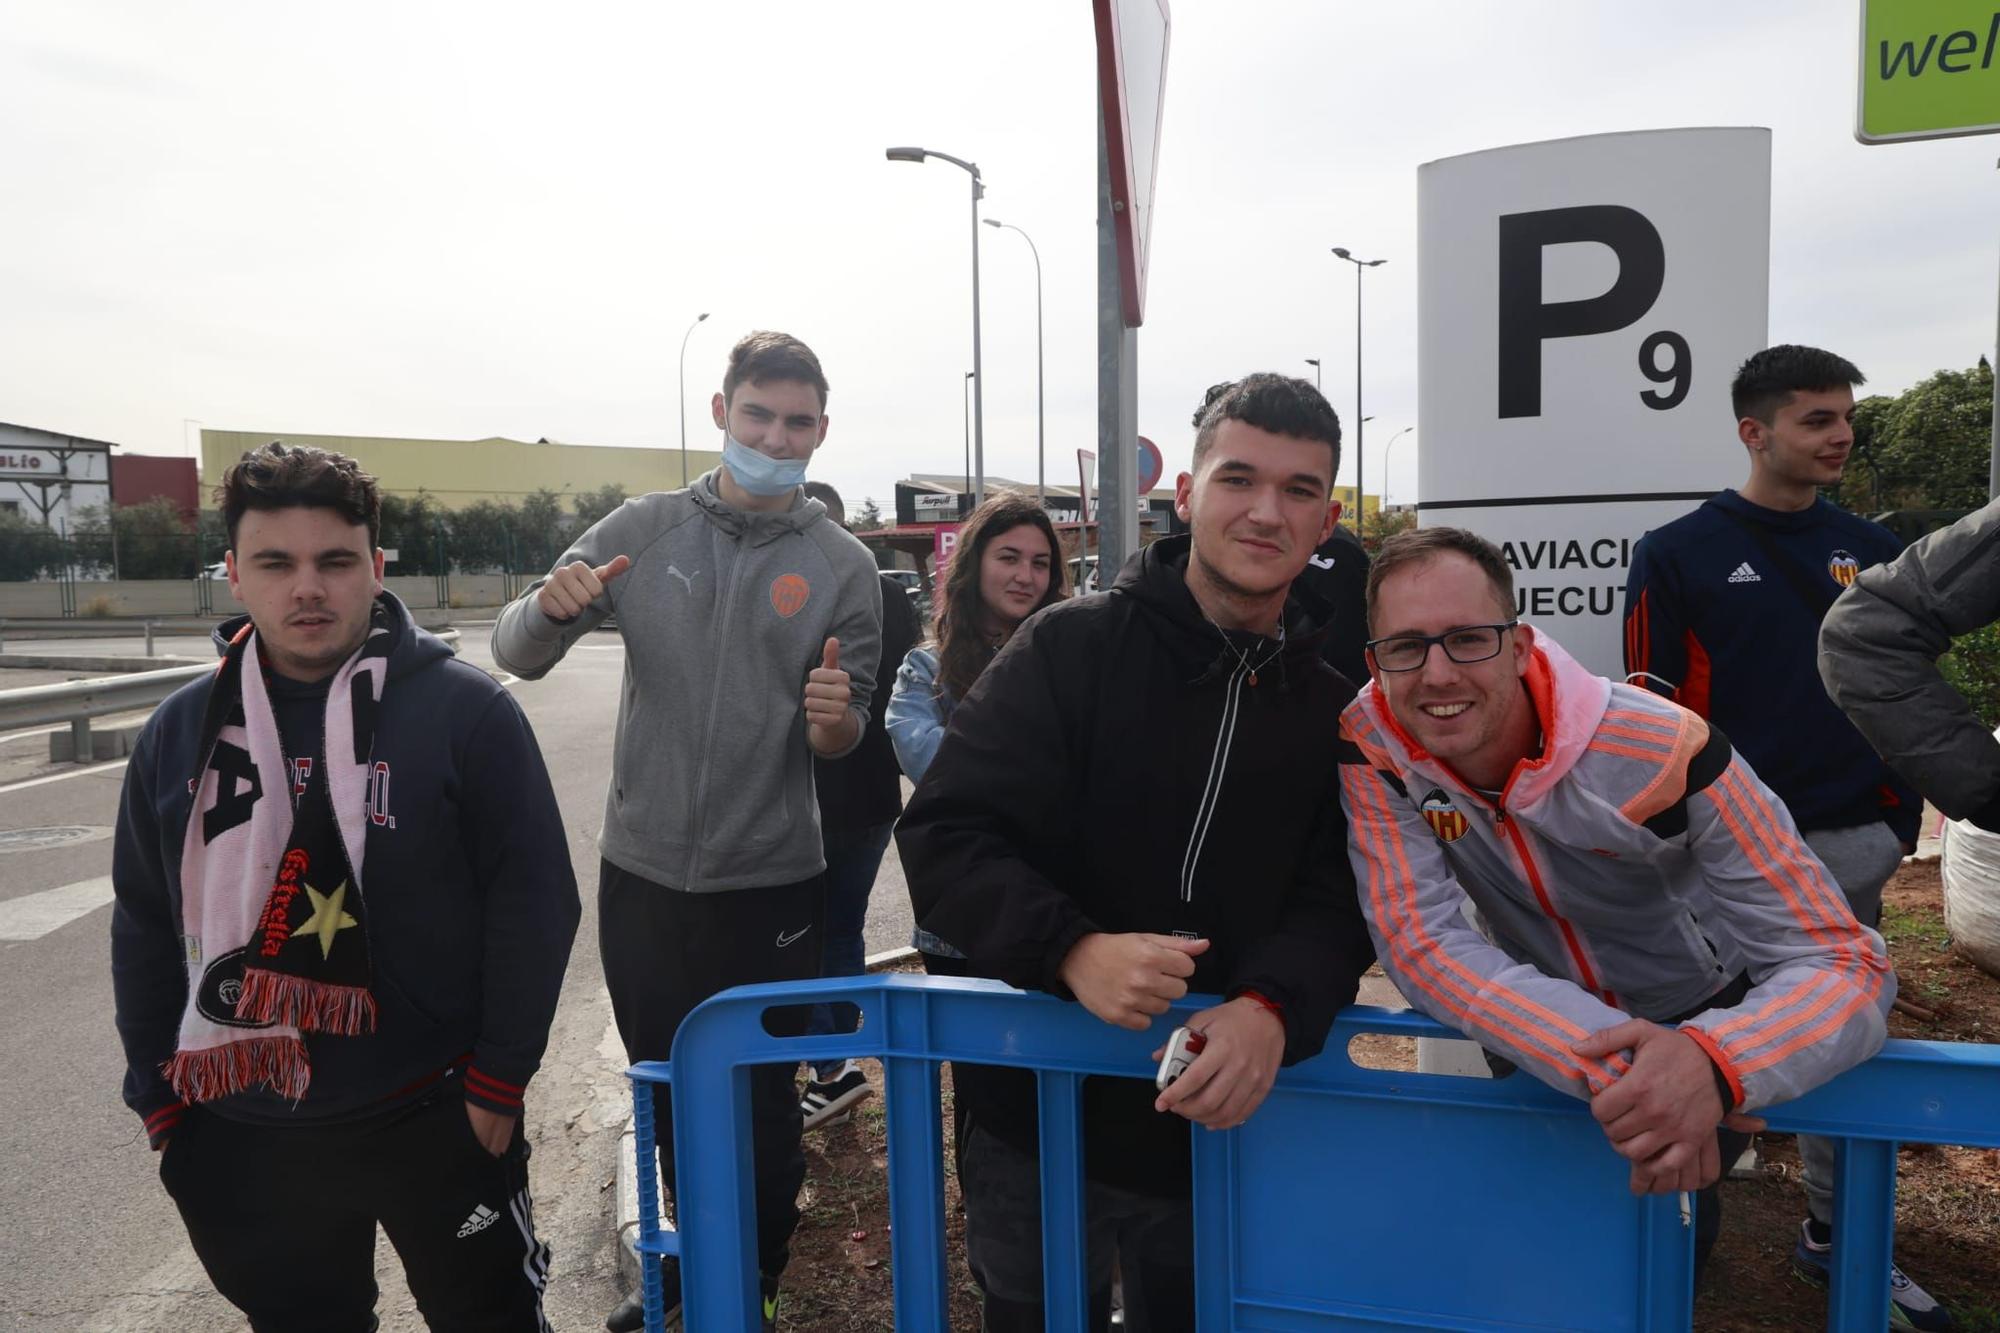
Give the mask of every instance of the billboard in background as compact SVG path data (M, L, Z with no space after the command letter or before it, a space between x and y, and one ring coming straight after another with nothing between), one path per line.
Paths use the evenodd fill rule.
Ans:
M1623 593L1632 546L1640 536L1744 478L1747 467L1727 392L1736 367L1767 340L1771 134L1763 128L1625 132L1515 146L1430 162L1419 169L1419 408L1425 446L1419 456L1419 523L1467 527L1502 545L1515 572L1518 614L1550 633L1593 671L1621 678Z
M2000 132L2000 4L1992 0L1860 0L1861 24L1855 136L1864 145Z

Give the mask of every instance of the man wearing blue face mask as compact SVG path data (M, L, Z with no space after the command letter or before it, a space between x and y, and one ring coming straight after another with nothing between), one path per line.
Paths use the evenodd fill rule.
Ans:
M678 1024L701 1000L733 985L818 977L821 960L825 864L814 796L812 757L846 755L863 735L879 652L882 595L872 556L800 487L809 460L825 436L827 383L815 353L790 335L757 331L737 343L711 410L724 436L723 465L683 489L633 498L578 537L551 573L504 610L494 630L493 656L507 670L532 681L546 674L573 644L613 615L628 652L603 826L598 907L600 954L620 1033L632 1061L668 1058ZM757 1217L766 1327L771 1327L805 1171L793 1067L776 1066L752 1071ZM807 1011L773 1011L766 1023L782 1036L803 1032ZM642 1325L635 1298L606 1320L614 1331ZM656 1100L662 1147L671 1142L671 1105ZM668 1307L678 1311L678 1268L667 1260ZM663 1174L671 1188L672 1158L662 1153Z

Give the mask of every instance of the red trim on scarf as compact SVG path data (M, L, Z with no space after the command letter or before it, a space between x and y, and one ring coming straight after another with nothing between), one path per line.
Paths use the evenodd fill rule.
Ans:
M296 1101L303 1097L310 1081L311 1073L304 1042L296 1037L258 1036L207 1049L179 1051L161 1067L176 1094L189 1104L210 1101L268 1084L278 1095Z
M351 1036L374 1032L378 1015L375 1002L367 988L330 985L294 975L281 974L258 968L245 968L238 1017L262 1023L273 1023L309 1031Z

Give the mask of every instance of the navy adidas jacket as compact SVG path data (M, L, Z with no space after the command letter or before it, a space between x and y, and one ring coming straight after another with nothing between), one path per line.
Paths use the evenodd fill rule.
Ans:
M280 1123L335 1122L375 1110L455 1064L464 1065L467 1100L502 1113L520 1114L523 1090L539 1066L581 910L569 850L550 781L528 722L513 697L484 671L456 659L446 644L416 626L398 598L383 592L396 638L381 702L361 881L367 905L372 992L379 1012L376 1032L362 1036L305 1035L312 1071L309 1090L296 1105L267 1090L219 1099L203 1108L232 1119ZM144 727L126 772L114 850L113 979L117 1027L127 1058L124 1099L144 1120L156 1145L171 1133L182 1106L160 1069L174 1052L188 986L182 939L180 865L203 713L212 677L170 695ZM248 617L220 625L216 638L225 644Z
M1832 602L1863 570L1896 558L1902 545L1889 530L1819 499L1802 512L1772 511L1725 490L1692 512L1645 535L1634 549L1626 594L1625 663L1634 681L1715 722L1761 778L1786 804L1798 828L1808 831L1883 822L1904 842L1916 841L1922 799L1891 771L1827 694L1818 676L1819 626Z

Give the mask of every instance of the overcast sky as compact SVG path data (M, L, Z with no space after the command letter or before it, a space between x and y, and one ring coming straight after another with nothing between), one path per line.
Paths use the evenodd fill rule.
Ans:
M967 177L950 165L888 163L884 146L914 143L978 161L988 181L987 214L1027 228L1040 247L1046 282L1048 463L1051 479L1074 480L1076 448L1095 446L1095 80L1088 0L876 0L847 4L280 4L0 0L0 418L153 452L193 452L196 428L677 445L675 359L688 322L711 310L688 347L689 442L715 447L705 408L731 340L752 327L788 329L819 350L831 381L833 427L814 474L887 504L895 477L961 466L963 372L971 367ZM1762 125L1774 130L1771 339L1832 346L1889 392L1992 350L2000 240L2000 136L1863 148L1852 139L1857 16L1853 0L1435 3L1424 0L1175 0L1146 325L1139 334L1139 428L1184 466L1192 408L1212 381L1323 357L1335 406L1352 413L1354 274L1328 247L1389 261L1367 277L1366 382L1371 492L1388 435L1416 420L1416 167L1438 157L1557 136L1694 125ZM987 470L1033 480L1035 461L1034 276L1020 237L983 231ZM1415 499L1414 449L1394 458L1391 499Z

